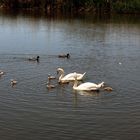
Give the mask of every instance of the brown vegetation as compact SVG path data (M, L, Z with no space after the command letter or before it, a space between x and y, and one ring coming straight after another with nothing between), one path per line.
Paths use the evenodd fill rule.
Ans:
M92 11L97 12L111 12L130 13L139 13L140 11L140 0L0 0L0 2L1 8L18 9L38 9L50 12L57 10L64 12L88 12Z

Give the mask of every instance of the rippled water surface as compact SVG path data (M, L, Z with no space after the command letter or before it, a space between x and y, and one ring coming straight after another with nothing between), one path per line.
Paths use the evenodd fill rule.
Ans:
M0 70L6 71L4 75L0 77L0 140L40 140L44 139L77 140L119 140L138 140L140 137L140 21L138 17L124 17L102 19L93 17L86 17L60 18L36 17L19 15L13 16L0 14ZM66 74L75 71L80 73L87 72L84 80L97 83L103 81L114 89L112 92L103 91L92 93L74 92L72 88L73 84L65 85L58 85L56 80L51 81L56 87L50 90L46 89L46 85L48 74L58 77L55 70L59 67L64 68ZM40 57L40 63L28 62L27 58L39 55ZM58 58L58 54L70 53L70 59L64 59ZM16 79L18 82L17 86L11 87L10 83L10 79Z

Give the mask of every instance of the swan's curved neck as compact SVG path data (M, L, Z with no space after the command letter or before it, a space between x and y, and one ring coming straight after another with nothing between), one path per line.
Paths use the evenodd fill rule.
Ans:
M73 89L76 89L78 85L78 82L76 77L74 81Z
M64 76L64 71L60 71L60 75L59 80L60 82L61 80Z

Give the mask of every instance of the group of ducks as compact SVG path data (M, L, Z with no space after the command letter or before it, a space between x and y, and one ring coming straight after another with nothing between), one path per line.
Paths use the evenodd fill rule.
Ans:
M17 80L12 79L10 80L11 86L13 86L17 84ZM0 77L4 75L6 73L4 71L0 70Z
M40 56L36 56L38 57L34 57L28 58L28 61L35 61L39 62L39 60ZM18 82L17 80L13 79L12 80L11 78L10 83L12 87L16 85ZM6 73L4 71L0 70L0 77L4 75Z
M79 84L78 85L78 81L82 81L86 73L85 71L83 74L74 72L72 73L70 73L66 75L63 74L65 74L64 69L60 68L57 68L57 74L61 74L60 75L58 79L58 83L61 84L68 84L69 82L73 82L73 89L79 91L98 91L99 89L104 87L104 90L110 91L114 90L110 87L105 87L104 84L106 83L102 82L98 84L93 83L91 82L87 82ZM53 85L50 83L52 79L56 79L56 77L49 75L48 76L48 80L47 85L46 85L48 89L55 88L55 85ZM66 59L70 58L70 54L68 53L66 54L58 55L59 58L68 58ZM39 62L39 58L41 57L38 56L36 57L28 58L29 61L35 61ZM17 80L11 79L10 84L11 82L11 86L13 86L17 84L18 83ZM0 71L0 78L3 74L4 76L4 73L1 69Z
M38 57L32 57L28 58L28 61L33 62L39 62L40 58L40 56L36 56ZM58 55L58 58L65 58L69 59L70 58L70 54L68 53L66 54L62 54Z
M69 59L70 58L70 54L68 53L66 54L61 54L57 56L60 58L65 58ZM36 56L38 57L33 57L27 59L30 61L35 61L39 62L40 56Z
M114 90L110 87L105 87L104 86L105 86L104 83L105 82L102 82L98 84L97 84L90 82L86 82L78 85L78 81L82 81L86 73L86 72L82 74L80 73L75 73L77 72L70 73L66 75L64 75L64 69L60 68L57 68L57 73L61 75L59 77L58 79L58 83L63 84L68 84L69 82L73 82L73 89L77 91L99 91L101 87L102 89L103 87L105 88L103 89L109 91L110 91ZM50 83L51 79L57 79L53 76L50 76L49 74L48 78L47 87L48 89L55 88L55 86L51 84Z
M37 57L31 57L26 60L34 62L39 62L40 58L40 56L35 56ZM68 53L67 54L63 54L57 56L60 58L70 58L70 54ZM18 82L17 80L13 79L11 79L10 82L12 87L16 85ZM0 70L0 77L4 75L6 73L4 71ZM51 81L49 80L53 78L51 76L50 79L48 77L49 81ZM52 85L51 87L53 87ZM50 87L50 86L49 85L49 87Z

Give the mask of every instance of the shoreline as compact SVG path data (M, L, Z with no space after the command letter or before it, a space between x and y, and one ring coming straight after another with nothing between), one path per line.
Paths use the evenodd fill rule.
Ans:
M39 12L48 14L61 13L72 14L70 13L79 14L120 14L125 15L129 14L134 15L140 15L140 10L133 10L127 9L125 10L121 9L117 10L116 8L116 10L112 8L104 7L98 7L98 8L92 5L90 6L81 6L77 8L78 7L72 7L68 6L64 7L60 7L59 5L56 5L53 7L50 5L44 8L40 7L13 7L7 6L4 4L0 4L0 11L17 11L22 12L22 11Z
M23 12L24 14L24 12L35 13L42 13L44 16L44 14L46 15L63 14L61 15L66 14L71 15L69 14L84 15L82 14L87 15L92 15L90 14L97 15L111 15L115 14L118 15L140 15L140 13L138 12L115 12L116 11L109 12L105 12L101 10L100 12L100 10L90 9L89 8L85 9L81 8L78 10L70 11L72 12L66 11L62 11L59 9L47 10L39 8L24 8L20 9L20 8L15 9L7 8L0 7L0 11L4 12L5 11L21 13Z

